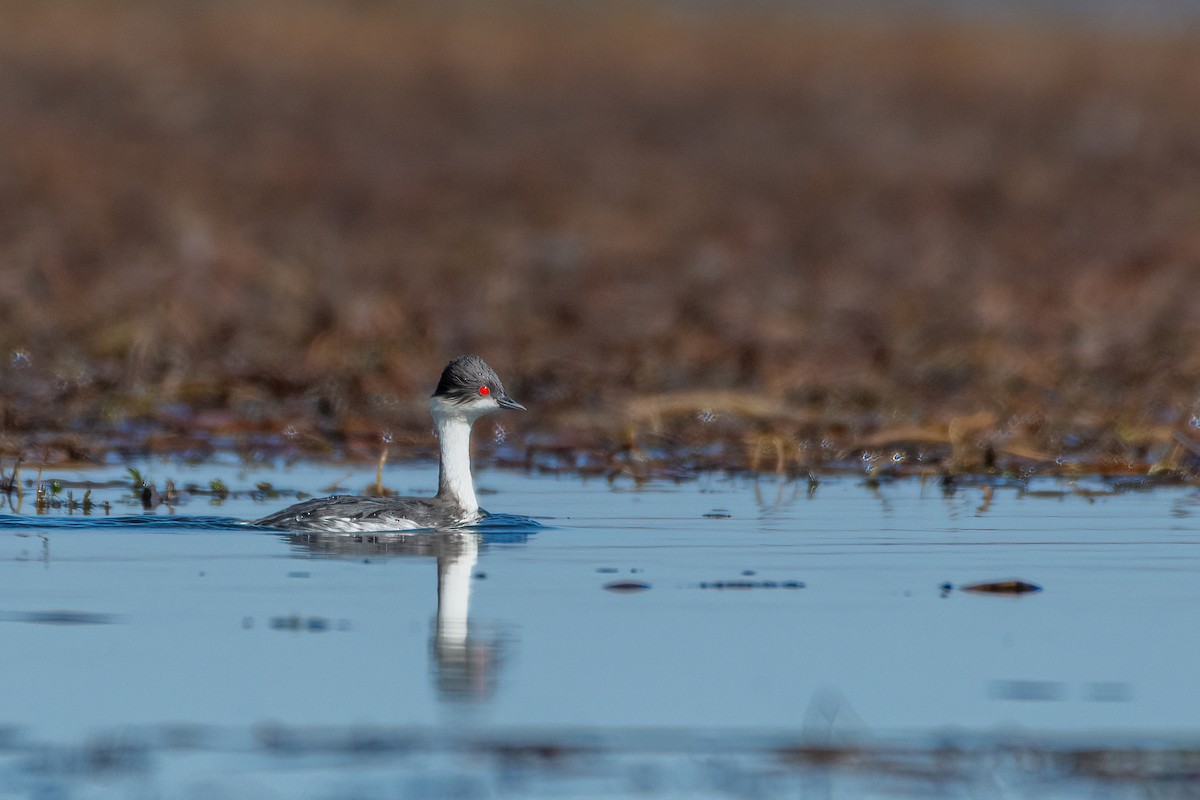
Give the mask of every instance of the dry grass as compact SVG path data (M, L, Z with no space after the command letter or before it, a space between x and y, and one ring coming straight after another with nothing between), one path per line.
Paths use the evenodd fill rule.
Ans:
M722 453L694 463L756 463L765 449L790 468L852 456L864 447L911 454L924 447L961 470L1076 453L1091 469L1138 470L1170 456L1189 469L1195 456L1170 442L1200 405L1200 52L1187 35L964 27L873 28L764 12L691 15L612 4L597 12L526 6L296 3L25 2L0 4L0 352L9 355L0 383L7 451L45 447L79 457L115 446L342 448L374 455L383 430L403 445L429 445L422 400L446 358L472 350L487 356L533 413L502 421L536 452L584 450L607 462L654 444L667 459L724 441Z

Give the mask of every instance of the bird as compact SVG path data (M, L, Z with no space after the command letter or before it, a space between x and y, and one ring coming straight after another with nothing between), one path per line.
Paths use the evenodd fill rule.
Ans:
M524 406L509 397L495 371L478 355L464 355L449 361L429 402L439 441L439 472L438 491L434 497L385 497L337 495L303 501L256 521L254 525L287 530L337 532L387 532L451 528L477 522L488 514L479 508L474 489L470 460L470 436L473 423L483 416L502 409L526 410Z

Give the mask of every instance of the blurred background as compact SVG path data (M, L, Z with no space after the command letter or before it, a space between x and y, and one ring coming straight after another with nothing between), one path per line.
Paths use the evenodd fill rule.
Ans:
M419 454L433 443L424 403L447 359L468 351L485 356L531 413L507 416L482 446L507 445L510 458L553 452L566 464L599 463L635 448L712 464L798 466L876 450L906 458L921 449L968 467L1006 459L1051 463L1065 452L1095 468L1130 469L1167 458L1200 407L1200 9L1187 2L914 2L905 4L671 3L308 2L17 0L0 5L0 450L54 460L92 458L113 448L194 451L220 446L354 456L377 452L382 436Z

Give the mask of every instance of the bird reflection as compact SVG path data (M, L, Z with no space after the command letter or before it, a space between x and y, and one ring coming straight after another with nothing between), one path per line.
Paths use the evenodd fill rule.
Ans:
M483 537L475 533L458 532L416 533L397 535L353 535L298 532L286 535L290 543L315 553L338 557L435 557L437 562L438 576L437 612L433 624L431 647L432 669L439 693L444 699L479 702L488 700L494 693L503 640L475 635L469 623L470 591Z
M487 640L471 636L469 626L469 605L471 584L482 538L474 534L451 534L439 543L438 564L438 602L432 646L438 690L443 696L477 701L488 700L493 693L501 647L500 639Z

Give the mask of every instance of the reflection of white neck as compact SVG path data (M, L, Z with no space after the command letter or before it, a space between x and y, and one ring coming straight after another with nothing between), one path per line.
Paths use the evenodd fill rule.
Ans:
M479 508L473 486L470 459L470 436L473 419L460 412L449 411L434 405L432 410L438 433L440 450L439 459L440 464L438 497L456 502L469 517L477 514Z
M440 647L465 645L467 637L469 602L472 576L478 557L478 538L473 535L464 535L456 542L451 554L438 559L438 583L437 640Z

